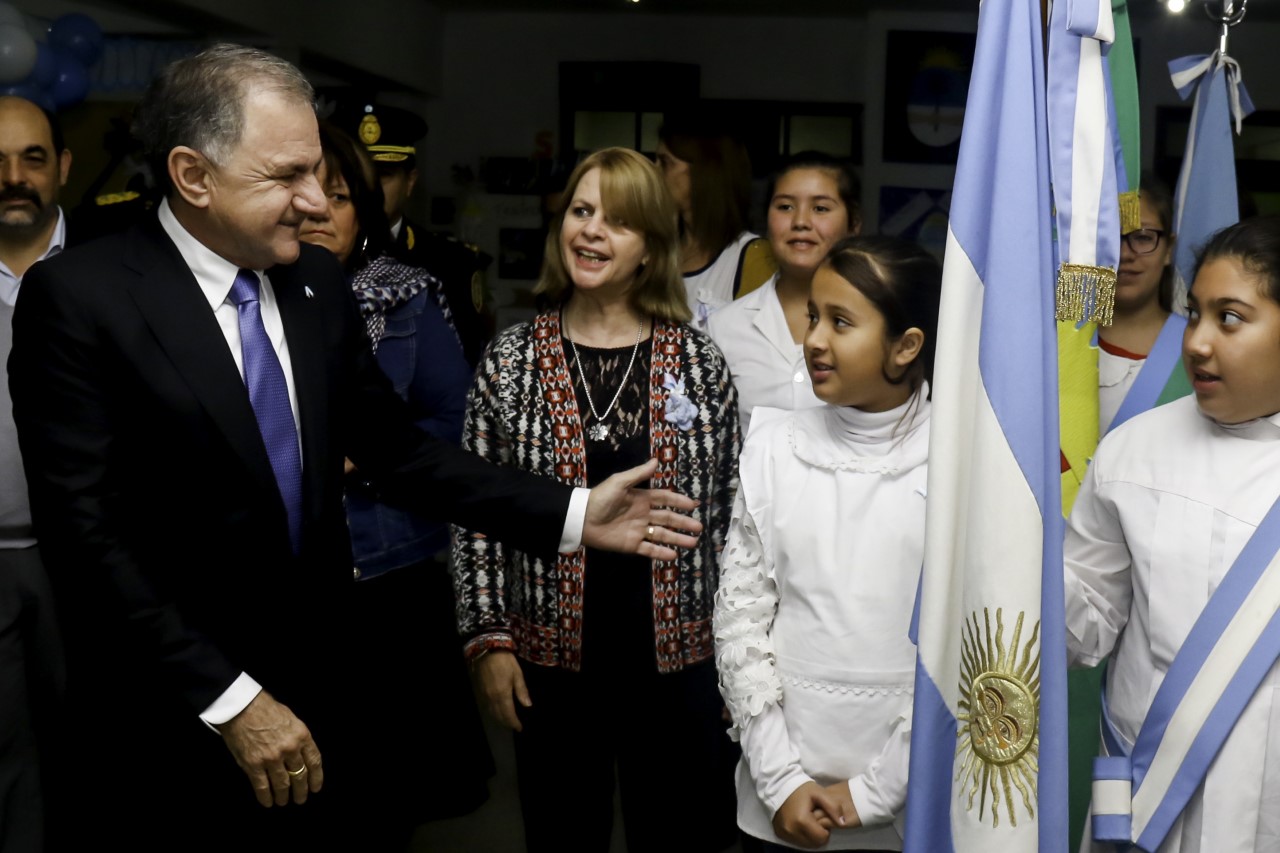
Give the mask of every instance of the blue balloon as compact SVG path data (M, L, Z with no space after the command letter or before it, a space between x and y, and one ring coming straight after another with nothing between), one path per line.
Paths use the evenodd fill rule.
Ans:
M36 43L37 53L35 64L29 75L21 83L29 84L41 89L50 89L57 78L57 63L54 50L44 43Z
M59 109L77 104L85 98L90 88L90 81L87 69L71 54L60 49L55 49L56 67L55 81L49 90L54 102Z
M52 96L48 91L27 83L0 87L0 95L20 97L36 104L49 112L56 112L57 107Z
M70 13L55 20L49 29L49 43L52 47L61 49L70 53L86 68L96 63L101 56L103 45L103 35L100 26L88 15L81 13Z

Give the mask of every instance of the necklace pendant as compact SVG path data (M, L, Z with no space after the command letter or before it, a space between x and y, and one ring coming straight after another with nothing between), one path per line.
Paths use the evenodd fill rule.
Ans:
M603 441L609 436L609 427L604 424L597 421L587 431L589 438L594 441Z

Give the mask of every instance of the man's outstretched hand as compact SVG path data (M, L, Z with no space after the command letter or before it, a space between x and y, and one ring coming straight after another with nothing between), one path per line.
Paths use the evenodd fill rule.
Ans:
M684 514L698 507L698 502L672 491L640 488L657 470L657 460L651 459L643 465L615 474L590 491L582 539L585 546L624 553L632 553L653 559L670 560L679 556L675 549L695 547L702 523Z

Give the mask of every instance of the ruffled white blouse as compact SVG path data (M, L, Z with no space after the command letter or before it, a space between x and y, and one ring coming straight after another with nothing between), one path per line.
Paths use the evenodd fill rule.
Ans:
M751 835L781 844L770 825L775 812L795 789L810 779L826 786L846 779L864 828L834 830L825 849L901 849L900 815L905 804L915 651L907 635L922 560L930 405L924 392L900 408L880 414L827 406L790 412L759 408L740 462L740 484L724 554L713 625L721 688L733 720L731 735L740 738L744 754L737 773L740 826Z

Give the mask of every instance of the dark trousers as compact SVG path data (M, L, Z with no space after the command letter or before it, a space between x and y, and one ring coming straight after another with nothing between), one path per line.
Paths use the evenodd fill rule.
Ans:
M533 705L519 710L524 730L515 735L518 784L528 852L607 851L612 829L615 778L619 788L628 853L714 853L732 844L736 837L733 771L736 750L726 735L713 662L707 661L675 674L634 673L628 678L570 672L520 662Z
M20 549L0 549L0 853L39 853L44 850L44 802L41 757L51 746L48 731L57 712L64 678L62 650L52 603L52 594L36 547Z

